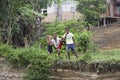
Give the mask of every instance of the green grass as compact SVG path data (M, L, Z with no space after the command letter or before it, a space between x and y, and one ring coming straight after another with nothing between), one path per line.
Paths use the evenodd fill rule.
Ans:
M98 62L111 61L109 62L114 61L116 61L114 62L119 61L120 61L120 49L116 50L111 50L99 51L101 52L91 54L92 59L91 62Z
M74 54L71 54L71 61L77 62L75 61L85 60L90 63L97 62L120 62L120 49L117 50L105 50L92 53L79 54L79 59L76 58ZM61 60L68 60L66 51L63 55L63 52L62 55L61 58L62 56ZM89 55L88 56L88 54L89 54ZM66 57L65 58L65 56L66 56ZM90 56L90 57L89 58L89 56ZM57 57L56 58L57 60Z

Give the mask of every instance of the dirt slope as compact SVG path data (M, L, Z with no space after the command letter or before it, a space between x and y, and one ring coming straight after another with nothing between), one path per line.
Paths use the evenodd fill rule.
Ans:
M93 35L92 39L94 43L98 45L101 49L106 49L104 50L108 49L106 50L113 49L120 49L120 22L116 22L116 23L109 25L106 27L97 27L92 30L93 34Z

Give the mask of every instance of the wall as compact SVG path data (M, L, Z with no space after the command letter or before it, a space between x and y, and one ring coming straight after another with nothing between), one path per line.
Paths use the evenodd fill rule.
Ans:
M62 15L62 21L70 20L75 19L79 19L81 15L77 12L76 11L77 6L77 2L73 0L67 0L63 2L62 1L61 8L61 12L60 12ZM57 9L56 6L58 6L53 3L52 6L47 8L48 15L47 15L43 21L44 22L52 22L56 20L56 13Z

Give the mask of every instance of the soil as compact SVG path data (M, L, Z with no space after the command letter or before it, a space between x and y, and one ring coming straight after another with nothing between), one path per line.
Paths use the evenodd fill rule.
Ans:
M97 44L100 49L107 50L116 49L120 49L120 22L115 22L117 23L114 23L110 25L109 25L106 27L97 27L92 30L93 34L92 41L96 44Z

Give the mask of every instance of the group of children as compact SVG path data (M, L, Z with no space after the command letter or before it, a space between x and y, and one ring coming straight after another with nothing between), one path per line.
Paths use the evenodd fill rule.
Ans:
M57 50L58 54L58 57L60 57L60 50L62 46L62 38L57 37L57 35L55 34L53 34L53 40L51 35L47 35L47 42L48 46L47 50L48 48L48 52L50 55L53 51L52 46L55 46L53 47Z
M72 50L72 51L76 56L77 59L78 57L78 56L75 50L75 46L74 37L73 39L74 35L70 32L69 33L69 28L66 28L65 31L65 33L62 37L62 38L57 37L57 34L53 34L53 40L51 35L47 35L47 40L48 48L47 48L49 53L51 54L53 51L52 47L53 45L56 50L57 50L58 56L59 58L60 56L60 52L63 42L67 43L66 44L66 48L69 60L70 58L70 50Z

